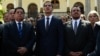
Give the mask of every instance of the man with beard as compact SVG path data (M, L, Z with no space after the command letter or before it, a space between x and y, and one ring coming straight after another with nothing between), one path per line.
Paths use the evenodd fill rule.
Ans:
M65 34L64 42L65 40L64 49L65 47L64 52L64 56L85 56L92 51L94 46L93 31L89 23L85 22L86 21L81 20L80 15L81 15L81 11L79 7L78 6L74 6L71 10L71 14L72 20L66 23L65 26L65 30L64 28Z

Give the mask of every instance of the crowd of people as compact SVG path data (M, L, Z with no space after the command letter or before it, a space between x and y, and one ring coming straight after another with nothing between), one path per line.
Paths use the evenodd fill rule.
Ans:
M4 18L3 16L4 22L4 24L0 24L0 56L100 56L100 24L99 20L100 20L98 12L94 10L90 11L87 16L86 16L82 14L81 13L80 7L76 6L73 6L71 9L70 16L62 15L60 18L60 19L54 16L53 13L53 6L51 2L50 1L46 1L43 5L44 15L42 16L39 14L37 17L37 19L32 18L32 17L25 19L25 12L23 8L22 7L18 7L14 9L9 10L8 12L4 13Z

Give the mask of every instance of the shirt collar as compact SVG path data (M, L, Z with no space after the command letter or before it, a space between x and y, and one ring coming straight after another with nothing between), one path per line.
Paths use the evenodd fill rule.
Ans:
M51 16L45 16L45 19L48 17L51 19L53 15L49 15Z
M17 24L20 23L22 24L24 22L20 21L22 22L15 21Z
M77 21L78 23L81 19L80 18L76 20L74 19L72 19L73 22Z

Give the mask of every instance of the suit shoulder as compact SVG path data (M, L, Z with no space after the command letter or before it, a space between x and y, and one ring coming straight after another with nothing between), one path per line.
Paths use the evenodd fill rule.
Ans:
M56 20L60 20L60 18L53 16L52 18Z
M6 26L8 25L8 26L14 23L12 22L8 22L3 25Z
M90 22L86 20L82 20L81 22L85 25L91 25L91 23Z
M22 22L25 24L29 26L32 26L32 24L28 22Z
M96 29L100 29L100 21L95 23L95 27Z
M95 23L96 25L100 26L100 21L99 21Z
M80 20L83 22L87 24L91 23L90 22L86 20Z
M37 20L37 22L41 22L44 18L43 18L39 20Z
M61 22L63 21L59 18L53 16L52 19L53 20L56 22Z
M8 22L6 23L5 23L3 27L4 29L8 29L9 28L10 29L14 23L15 22Z
M36 25L39 24L41 24L44 20L44 18L41 19L36 21Z

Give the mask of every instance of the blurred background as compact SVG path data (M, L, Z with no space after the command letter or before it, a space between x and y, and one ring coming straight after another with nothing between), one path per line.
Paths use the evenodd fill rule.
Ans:
M70 11L73 6L79 6L81 9L81 13L85 15L85 16L90 12L88 11L94 10L98 11L99 15L100 13L100 6L99 8L100 4L100 0L0 0L0 21L4 22L3 21L2 19L3 17L3 13L4 13L10 10L11 9L18 7L23 7L26 13L25 14L25 18L30 18L31 17L35 19L36 18L38 17L36 16L40 16L38 15L43 14L43 3L46 1L51 1L51 3L53 3L54 8L53 6L54 9L53 14L58 17L64 15L70 15Z

